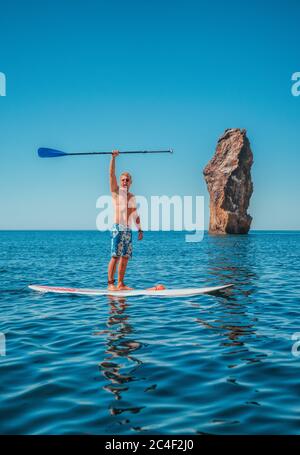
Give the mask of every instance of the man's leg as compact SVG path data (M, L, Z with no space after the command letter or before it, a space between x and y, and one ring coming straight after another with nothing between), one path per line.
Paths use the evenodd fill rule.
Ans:
M133 288L127 287L124 283L124 278L129 257L122 256L120 260L120 262L118 272L118 289L129 290Z
M112 257L109 263L108 268L108 289L112 290L116 289L116 286L114 284L114 278L116 270L117 265L119 260L119 257Z

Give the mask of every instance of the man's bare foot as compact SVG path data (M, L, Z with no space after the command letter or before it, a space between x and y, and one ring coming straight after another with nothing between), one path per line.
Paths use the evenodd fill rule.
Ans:
M127 286L123 283L118 283L117 290L132 290L133 288Z
M109 284L107 288L108 290L113 291L117 291L118 290L117 286L116 286L113 284Z

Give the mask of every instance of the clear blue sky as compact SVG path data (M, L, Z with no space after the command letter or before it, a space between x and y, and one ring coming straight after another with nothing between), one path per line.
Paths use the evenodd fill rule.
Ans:
M214 153L217 140L225 128L238 127L247 129L255 160L253 168L254 192L250 208L254 229L300 229L299 197L300 193L300 98L291 96L291 74L300 70L299 36L300 2L296 0L278 1L198 1L154 0L150 1L54 0L1 2L0 19L0 70L7 76L7 97L0 97L0 229L94 229L98 212L95 206L97 197L108 192L108 157L61 158L49 160L37 159L36 150L41 145L69 151L110 150L114 148L141 148L174 147L174 156L156 156L120 157L118 169L131 171L134 177L133 192L147 195L205 195L208 209L208 195L201 171Z

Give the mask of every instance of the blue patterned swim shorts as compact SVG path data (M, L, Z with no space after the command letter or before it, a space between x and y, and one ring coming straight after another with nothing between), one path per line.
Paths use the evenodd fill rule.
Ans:
M125 257L132 258L132 231L129 227L119 224L115 223L112 228L111 233L111 257L119 257L123 256Z

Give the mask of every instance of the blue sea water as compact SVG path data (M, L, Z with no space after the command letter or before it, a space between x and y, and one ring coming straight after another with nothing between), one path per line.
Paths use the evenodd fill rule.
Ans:
M106 269L109 258L109 233L89 232L4 232L0 234L0 331L6 342L6 355L0 356L0 434L9 434L300 434L300 359L292 337L297 331L300 339L300 232L252 232L246 236L205 236L201 243L185 243L185 233L173 232L146 233L143 242L134 242L134 256L128 267L126 283L143 288L162 282L168 287L206 286L234 283L234 288L221 294L181 298L137 297L119 298L42 294L27 289L30 283L84 287L104 287L106 283Z

